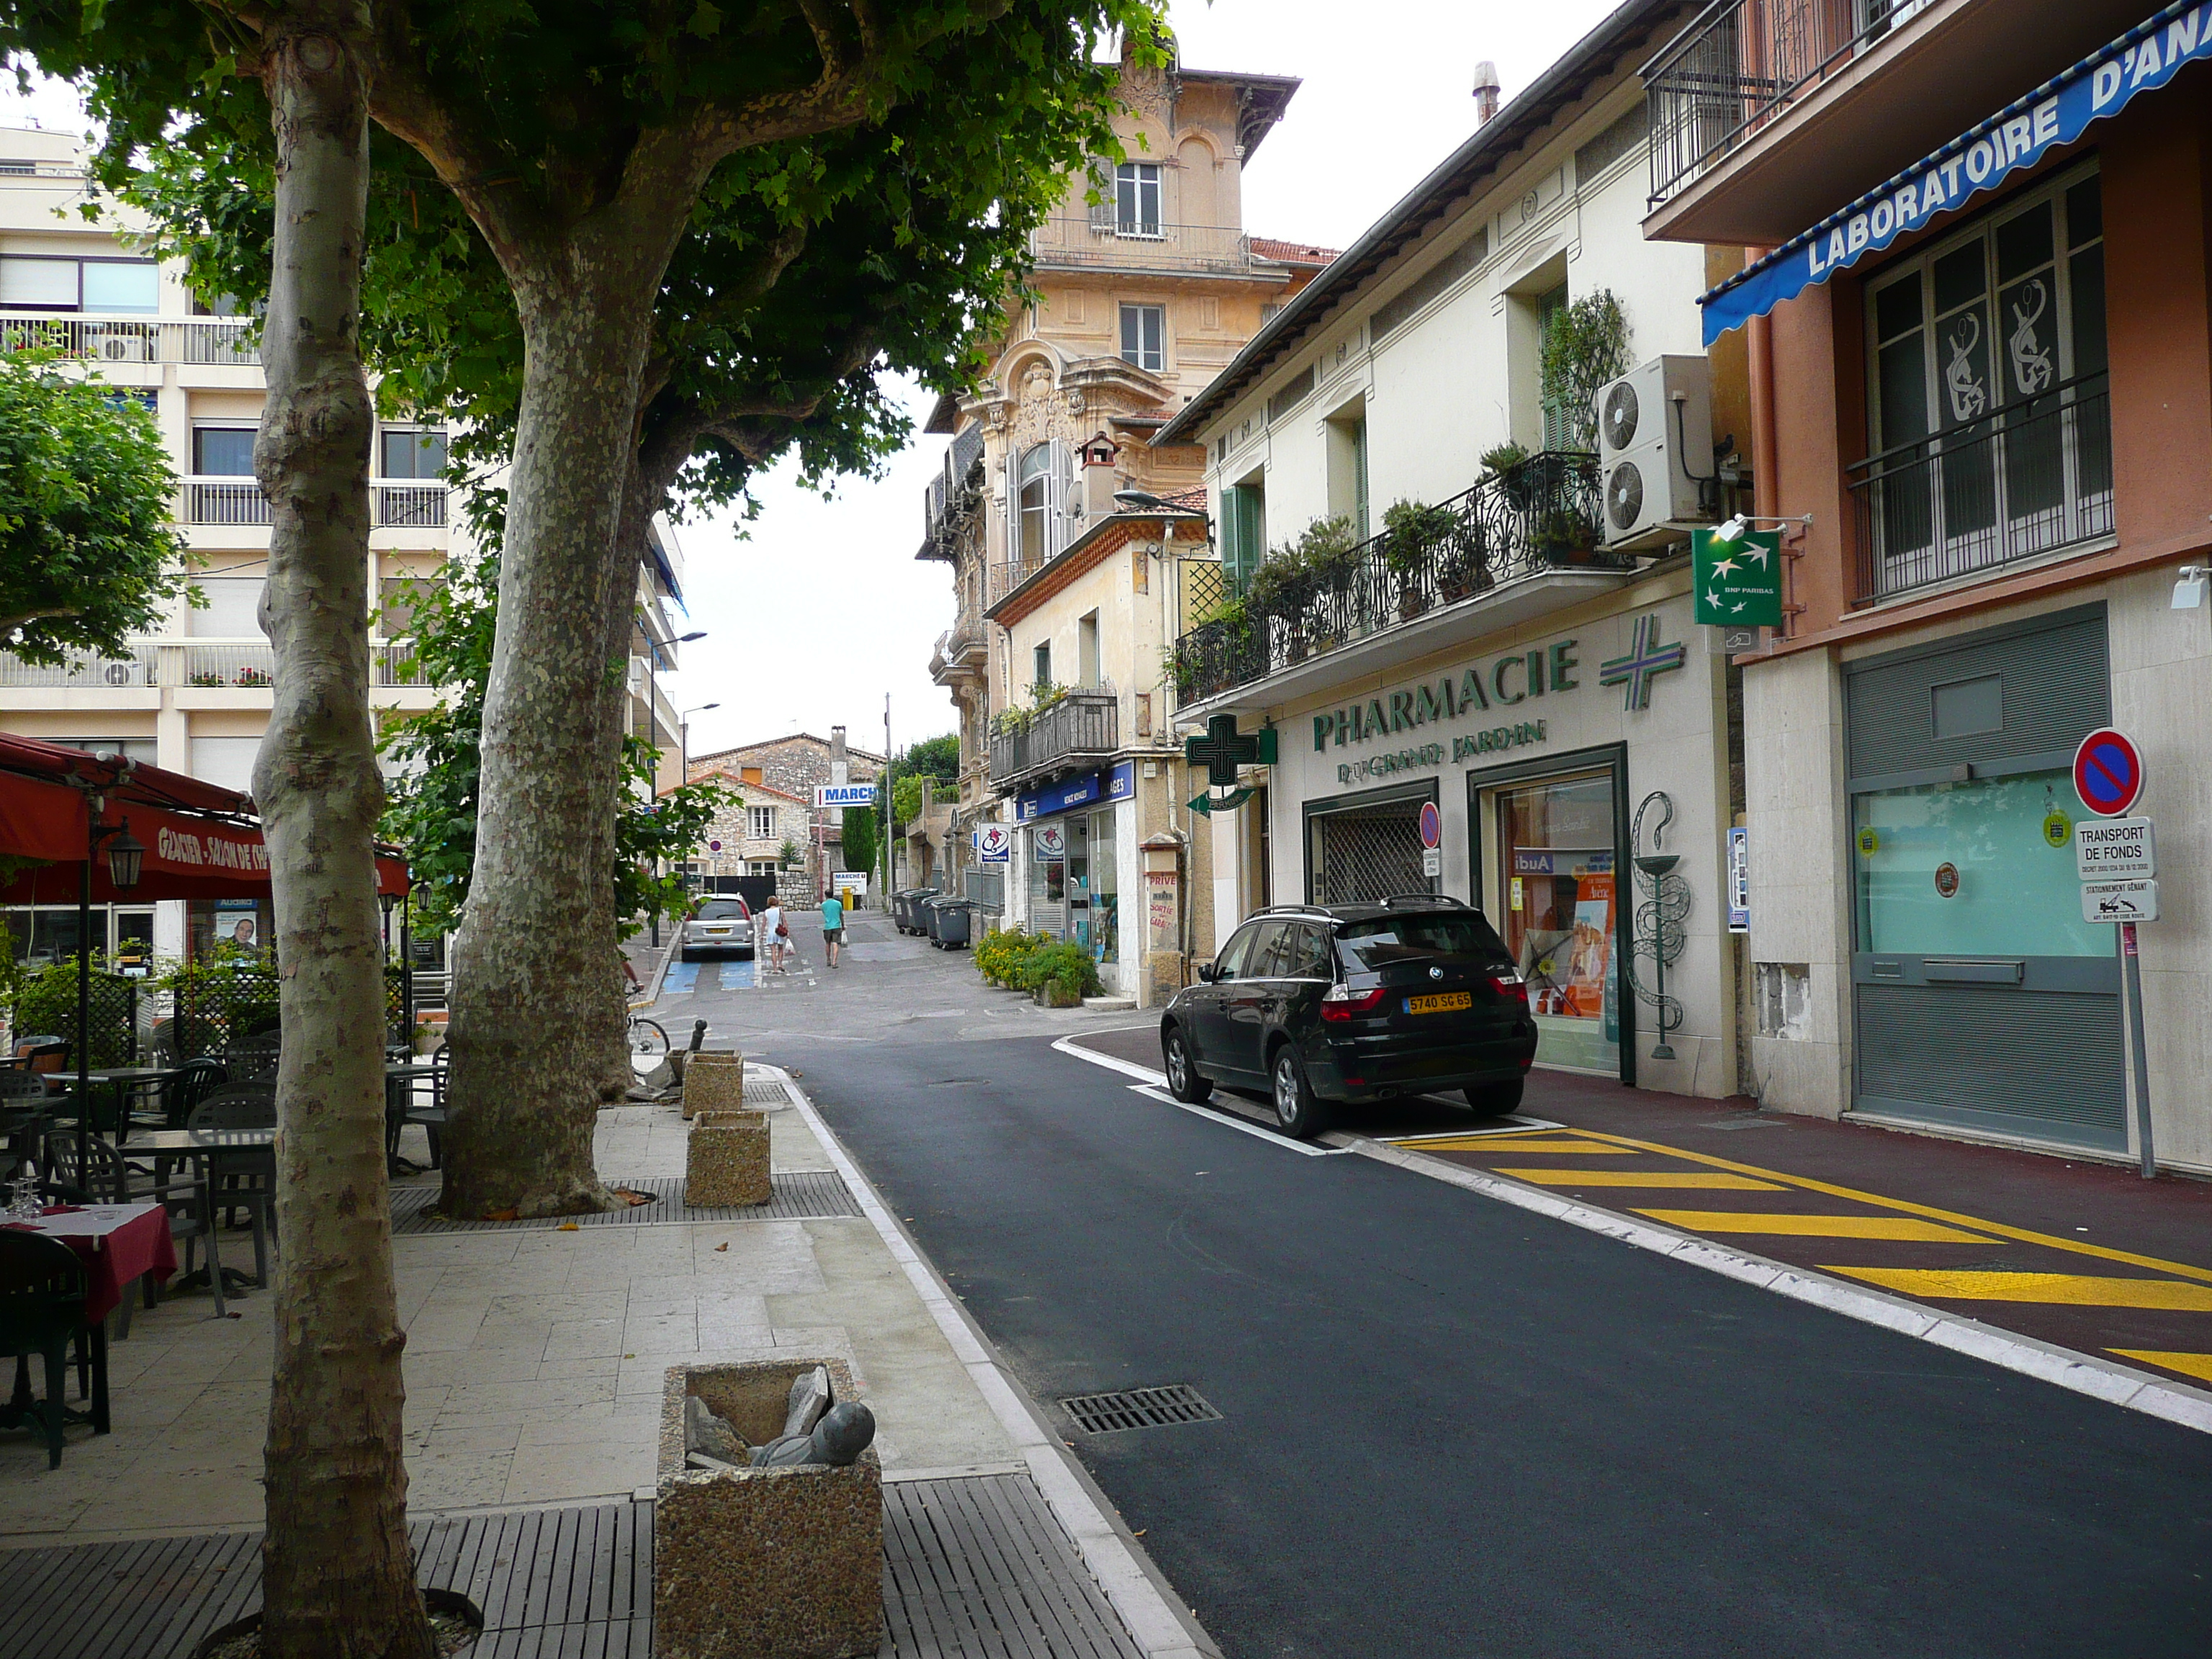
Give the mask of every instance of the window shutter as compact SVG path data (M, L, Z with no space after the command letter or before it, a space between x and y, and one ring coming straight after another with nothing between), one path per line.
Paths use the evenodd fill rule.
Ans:
M1048 490L1048 556L1056 556L1071 541L1074 529L1073 520L1076 504L1074 486L1073 451L1058 439L1051 441Z
M1098 198L1090 204L1090 222L1093 232L1109 234L1115 229L1116 210L1116 182L1113 163L1103 158L1094 158L1091 165L1091 190Z

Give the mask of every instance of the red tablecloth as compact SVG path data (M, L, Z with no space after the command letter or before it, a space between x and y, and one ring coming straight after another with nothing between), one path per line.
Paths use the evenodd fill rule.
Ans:
M102 1320L119 1304L125 1286L146 1273L164 1280L175 1273L177 1263L166 1209L151 1203L119 1206L92 1206L47 1216L29 1228L68 1245L86 1263L88 1283L87 1313L88 1321Z

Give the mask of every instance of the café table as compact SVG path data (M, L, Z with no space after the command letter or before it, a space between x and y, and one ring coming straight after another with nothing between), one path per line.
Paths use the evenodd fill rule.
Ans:
M112 1091L116 1111L115 1140L118 1146L125 1143L131 1121L129 1097L148 1089L161 1090L181 1074L181 1068L149 1066L108 1067L89 1073L87 1080L91 1086L108 1086Z
M412 1109L416 1082L423 1079L436 1079L443 1068L429 1061L422 1060L403 1063L388 1063L384 1069L386 1081L386 1112L388 1175L410 1176L421 1173L420 1167L398 1155L398 1144L409 1110Z
M270 1127L240 1129L166 1129L149 1132L132 1145L134 1154L155 1158L157 1172L170 1158L194 1163L198 1182L207 1188L210 1202L206 1237L210 1281L219 1313L222 1311L223 1285L234 1279L234 1291L242 1292L249 1282L242 1271L222 1267L216 1240L220 1231L213 1224L215 1210L221 1207L222 1195L212 1185L217 1172L213 1166L216 1159L225 1155L273 1152L277 1131ZM197 1271L187 1282L198 1283Z
M87 1277L85 1318L94 1353L92 1419L96 1433L108 1432L109 1415L105 1361L106 1318L123 1303L128 1287L149 1273L159 1281L174 1275L176 1261L165 1206L154 1202L117 1205L54 1206L39 1217L0 1222L9 1229L39 1233L64 1243L84 1261Z

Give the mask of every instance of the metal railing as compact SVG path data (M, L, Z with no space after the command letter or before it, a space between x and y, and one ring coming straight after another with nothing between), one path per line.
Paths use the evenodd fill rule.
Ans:
M141 690L170 685L208 689L267 689L274 680L273 647L258 640L147 639L131 641L129 653L120 656L93 655L52 665L27 663L12 653L0 652L0 688L60 688L99 690ZM414 660L414 644L408 641L371 641L371 684L380 688L427 687L436 684Z
M1118 749L1118 696L1111 690L1079 690L1067 693L1058 702L1033 717L1025 728L994 733L992 740L990 776L994 785L1079 760L1109 757Z
M98 362L258 367L260 361L250 319L216 318L165 319L13 311L0 312L0 350L51 349L68 357Z
M1145 269L1184 269L1242 272L1254 264L1249 237L1234 226L1183 225L1156 221L1118 221L1109 207L1103 216L1054 218L1030 233L1030 254L1039 267L1122 267Z
M1174 677L1179 707L1260 679L1382 629L1522 579L1561 568L1625 570L1635 568L1634 556L1603 550L1601 539L1601 490L1596 458L1585 451L1542 452L1426 511L1418 526L1376 535L1350 549L1325 572L1302 571L1294 580L1254 584L1254 592L1224 604L1181 636L1176 646Z
M1948 432L1871 456L1845 470L1855 502L1856 599L1863 604L1927 585L1995 568L2113 532L2113 464L2107 376L2087 376Z
M1650 204L1656 207L1686 189L1801 99L1933 3L1933 0L1715 0L1642 69L1650 113Z
M191 477L184 480L184 523L208 526L267 526L271 522L270 504L256 479L243 476ZM370 486L371 524L379 528L445 528L448 521L448 487L441 482L374 480Z
M1005 908L1006 869L1004 866L971 865L963 872L965 896L981 910L989 913L1002 913Z
M0 653L0 688L70 688L106 690L130 690L159 685L158 657L152 644L131 641L129 653L120 656L94 655L53 665L27 663L11 653Z
M971 426L957 434L946 451L940 471L925 490L925 544L945 558L955 556L954 539L968 522L981 495L980 466L985 445L981 427Z

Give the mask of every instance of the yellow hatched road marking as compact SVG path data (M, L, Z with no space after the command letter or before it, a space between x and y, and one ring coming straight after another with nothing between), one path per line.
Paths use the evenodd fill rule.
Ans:
M1769 1180L1808 1191L1969 1228L2001 1237L2176 1274L2212 1284L2212 1269L2027 1230L1902 1200L1886 1197L1814 1179L1752 1166L1710 1155L1594 1130L1577 1130L1587 1138Z
M1641 1208L1635 1212L1686 1231L1707 1233L1759 1234L1915 1242L1992 1243L1987 1237L1935 1223L1905 1218L1697 1211Z
M2113 1348L2107 1351L2122 1357L2143 1362L2212 1382L2212 1353L2123 1349Z
M1822 1267L1821 1271L1844 1275L1917 1297L2212 1312L2212 1287L2167 1280L2022 1272L1925 1270L1838 1266Z
M1624 1157L1638 1155L1632 1149L1582 1139L1546 1141L1542 1140L1472 1136L1461 1139L1393 1143L1411 1150L1490 1152L1495 1151L1519 1153L1564 1153Z
M1587 1170L1547 1167L1497 1168L1493 1173L1541 1186L1719 1189L1768 1191L1781 1190L1773 1183L1738 1176L1676 1171L1641 1172L1620 1170Z

